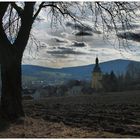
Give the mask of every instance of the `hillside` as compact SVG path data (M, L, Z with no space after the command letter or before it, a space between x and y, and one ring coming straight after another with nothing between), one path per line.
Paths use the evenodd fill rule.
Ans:
M71 79L86 80L91 80L91 76L93 68L94 68L94 64L90 64L92 65L79 66L75 67L59 68L54 68L44 67L32 65L24 65L22 66L22 70L23 76L29 76L31 79L36 77L38 80L57 81L66 81ZM126 72L127 67L130 62L138 63L139 66L140 64L140 62L133 61L129 60L125 60L119 59L118 60L114 60L101 63L100 66L103 73L108 73L112 71L112 70L118 75Z

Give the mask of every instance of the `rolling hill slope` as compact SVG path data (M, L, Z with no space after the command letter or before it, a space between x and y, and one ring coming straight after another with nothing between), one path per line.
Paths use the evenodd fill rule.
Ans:
M53 80L68 80L73 79L86 80L90 80L91 78L92 71L94 67L94 64L90 64L92 65L79 66L75 67L59 68L51 68L38 66L32 65L22 65L22 70L23 76L37 77L35 78L42 80L48 80L46 81ZM118 60L114 60L101 63L100 64L101 69L103 73L110 73L112 70L118 75L126 72L127 67L130 62L133 62L138 64L139 66L140 64L140 62L133 61L129 60L125 60L119 59Z

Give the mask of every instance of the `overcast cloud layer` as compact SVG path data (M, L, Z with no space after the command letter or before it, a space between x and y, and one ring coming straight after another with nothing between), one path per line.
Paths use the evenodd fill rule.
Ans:
M58 24L57 26L52 28L50 25L49 19L46 18L44 12L41 12L40 16L43 20L41 22L37 22L35 23L33 28L32 33L41 45L40 46L42 47L38 47L34 45L30 40L24 54L23 64L31 64L44 66L51 67L67 67L83 65L93 64L95 60L95 57L98 56L100 60L100 62L117 59L129 59L133 60L140 61L140 43L139 39L140 33L140 28L139 23L135 24L134 28L133 29L133 33L124 33L124 32L118 35L120 38L124 38L124 34L130 41L128 43L128 47L124 48L125 47L120 47L116 38L113 34L109 36L109 39L105 39L101 31L91 28L92 22L88 21L86 21L86 23L87 27L83 27L79 24L76 24L70 20L66 22L62 26ZM134 34L134 33L139 31L139 34Z

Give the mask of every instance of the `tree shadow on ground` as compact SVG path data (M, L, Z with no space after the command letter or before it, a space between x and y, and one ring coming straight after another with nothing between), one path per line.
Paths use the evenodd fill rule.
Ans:
M4 131L8 129L10 125L10 122L5 119L3 117L2 118L0 114L0 132Z

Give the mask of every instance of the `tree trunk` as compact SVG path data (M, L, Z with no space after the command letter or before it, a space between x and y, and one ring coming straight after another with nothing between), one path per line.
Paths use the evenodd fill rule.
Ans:
M24 116L24 114L22 106L22 102L21 87L22 89L21 82L21 62L23 53L27 44L34 19L33 17L34 9L35 2L25 2L25 4L24 9L20 12L22 13L21 15L18 13L21 20L21 25L19 29L18 34L13 44L9 41L7 36L3 27L3 15L4 17L6 11L9 4L10 3L4 3L0 4L0 52L1 73L2 86L1 105L1 110L2 114L12 120L18 118L22 116Z
M21 58L23 57L15 57L15 55L10 55L6 54L2 56L7 56L7 58L2 60L1 67L1 74L2 88L1 103L1 107L2 115L7 118L11 120L16 119L22 116L24 116L24 112L22 106L22 99L21 88L22 90L21 81Z

